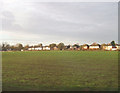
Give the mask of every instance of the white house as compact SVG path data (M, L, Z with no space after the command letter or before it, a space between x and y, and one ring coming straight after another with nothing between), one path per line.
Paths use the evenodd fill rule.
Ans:
M82 46L83 51L84 50L85 50L89 49L89 45L85 44Z
M117 50L117 49L116 45L115 47L112 47L113 52L114 51Z
M58 47L55 46L53 49L54 50L58 50Z
M28 48L28 50L34 50L34 48Z
M101 47L97 46L90 46L89 49L99 49Z
M114 48L112 45L106 45L108 46L103 46L103 49L106 50L111 50L115 51L116 50L120 50L120 46L118 45L117 44Z
M88 47L90 48L88 49L92 50L96 50L100 49L100 45L96 43L94 43Z
M35 48L33 49L35 50L42 50L42 47L37 47Z
M31 47L33 48L28 48L29 51L36 50L37 51L38 50L42 50L42 47L37 47L35 48Z
M22 48L21 51L24 51Z
M83 49L88 49L88 47L87 46L83 46Z
M45 47L44 45L43 50L50 50L50 47L46 46Z
M112 45L107 45L109 46L103 46L103 49L106 50L112 50Z

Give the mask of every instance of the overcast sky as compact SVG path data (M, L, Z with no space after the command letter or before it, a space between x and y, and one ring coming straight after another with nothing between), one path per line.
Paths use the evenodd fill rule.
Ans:
M33 44L44 43L42 44L58 43L62 42L66 44L72 44L77 43L82 44L86 43L90 44L94 42L100 43L110 43L114 39L117 43L118 41L118 12L117 14L118 8L118 3L112 2L107 3L105 2L102 3L98 2L97 3L91 2L85 2L87 3L79 2L36 2L36 0L25 0L4 0L2 3L2 32L0 32L0 39L5 42L12 43L18 43L29 44Z

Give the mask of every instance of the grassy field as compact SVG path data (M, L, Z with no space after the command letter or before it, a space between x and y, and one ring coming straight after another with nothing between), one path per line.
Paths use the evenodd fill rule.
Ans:
M80 91L108 90L112 91L113 90L117 90L118 86L118 52L116 51L33 51L30 51L26 52L4 52L2 53L3 75L3 91L31 91L65 91L69 91L73 90Z

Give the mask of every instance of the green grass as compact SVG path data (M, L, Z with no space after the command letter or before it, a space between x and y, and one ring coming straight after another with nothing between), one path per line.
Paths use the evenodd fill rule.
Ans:
M76 91L84 91L105 90L110 91L119 89L118 88L118 52L116 51L30 51L26 52L4 52L2 53L3 75L3 91L54 91Z

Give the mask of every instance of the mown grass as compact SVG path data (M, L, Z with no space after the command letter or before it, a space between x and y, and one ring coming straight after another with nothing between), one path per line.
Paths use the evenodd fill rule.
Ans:
M97 90L101 91L105 90L110 91L119 89L118 88L118 52L116 51L28 51L26 52L4 52L2 53L3 75L3 91L54 91L92 91Z

